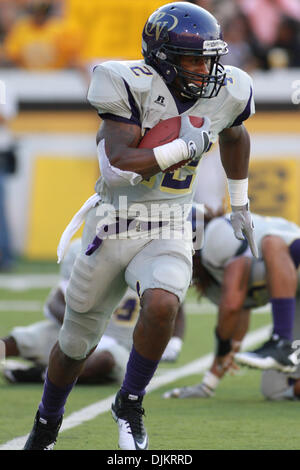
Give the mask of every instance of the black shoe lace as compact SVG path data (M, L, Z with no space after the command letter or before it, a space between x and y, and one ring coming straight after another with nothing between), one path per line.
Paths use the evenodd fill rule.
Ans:
M53 427L51 426L38 423L38 431L37 431L35 436L33 436L33 446L38 449L45 449L49 446L56 443L57 435L59 427L59 423Z
M45 448L52 444L54 444L56 443L56 439L53 435L53 432L47 430L46 429L40 437L39 442L39 444L44 448Z
M271 346L272 346L277 343L276 342L275 340L271 338L272 339L270 339L264 343L258 348L252 351L255 353L258 353L262 351L263 351Z
M143 423L142 417L145 416L145 410L140 405L136 403L132 404L127 404L126 402L126 406L123 406L123 408L118 414L119 417L127 421L130 427L132 434L140 434L142 433L144 428Z

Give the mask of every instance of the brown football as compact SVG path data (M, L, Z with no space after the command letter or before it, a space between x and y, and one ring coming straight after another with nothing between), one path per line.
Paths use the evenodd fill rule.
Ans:
M145 148L152 149L170 142L177 138L178 138L180 130L181 124L181 116L177 116L161 121L158 124L146 132L139 144L139 148ZM203 118L194 116L189 116L192 125L198 128L202 127L204 121ZM189 160L183 160L173 165L163 171L168 172L174 171L179 168L185 166Z

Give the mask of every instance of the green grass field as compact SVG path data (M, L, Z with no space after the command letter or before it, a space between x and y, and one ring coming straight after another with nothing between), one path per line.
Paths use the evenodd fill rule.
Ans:
M215 397L209 399L169 400L162 399L162 392L174 387L194 384L201 380L202 374L191 375L162 386L148 393L144 401L146 412L145 422L150 439L150 450L290 450L299 448L298 423L298 402L266 402L260 392L260 372L243 368L234 377L228 376L221 382ZM12 385L7 383L1 373L0 380L0 447L15 438L26 435L31 429L33 420L42 392L42 385ZM60 433L56 450L117 450L117 427L112 418L110 412L106 411L92 419ZM190 314L188 304L196 301L195 293L191 290L188 295L187 312L187 323L184 346L177 364L160 364L158 375L171 369L176 369L211 352L213 348L213 330L216 318L214 313ZM67 403L65 419L74 412L105 399L117 391L117 385L101 386L81 386L77 385L71 394ZM38 311L12 311L2 310L0 336L6 336L14 325L25 325L42 319L42 313ZM0 301L6 301L37 301L42 303L50 289L35 289L15 291L0 288ZM266 313L252 314L251 331L270 323L270 315ZM18 269L18 274L28 272L39 273L37 267L32 265ZM55 273L57 268L50 264L43 272Z

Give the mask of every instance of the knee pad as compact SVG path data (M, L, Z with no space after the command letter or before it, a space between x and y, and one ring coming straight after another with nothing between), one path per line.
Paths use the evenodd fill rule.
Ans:
M288 376L282 372L274 370L267 370L263 371L261 381L261 391L264 397L269 400L281 400L285 399L286 392L289 387Z
M91 349L88 342L85 338L77 336L62 329L60 332L58 341L61 349L64 354L70 358L76 360L81 360L86 358L88 354Z
M68 307L67 310L63 325L60 331L58 340L61 350L69 357L76 360L85 359L89 353L98 343L106 324L105 319L99 314L99 318L73 312Z

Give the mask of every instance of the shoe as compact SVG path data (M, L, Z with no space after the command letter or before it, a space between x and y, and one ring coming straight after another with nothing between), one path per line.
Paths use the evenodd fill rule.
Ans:
M213 396L214 396L214 391L208 387L208 386L201 383L196 385L179 388L175 388L169 391L168 391L163 394L163 398L167 399L172 398L209 398Z
M264 370L273 369L288 373L296 372L295 371L299 362L295 351L292 347L290 341L280 337L277 335L273 335L270 340L265 343L259 348L253 351L237 353L234 358L237 362L243 365Z
M11 383L43 383L45 378L45 367L41 366L35 366L24 369L20 368L14 369L7 368L3 370L3 374L6 380Z
M111 409L114 420L118 423L119 429L119 448L125 450L148 450L148 437L143 422L144 409L141 407L143 396L139 396L130 394L123 394L119 391L116 396L115 401L112 405Z
M47 421L40 417L39 410L36 415L33 428L28 438L23 450L53 450L54 446L56 443L57 436L62 423L62 416L57 423L53 424L47 423Z

